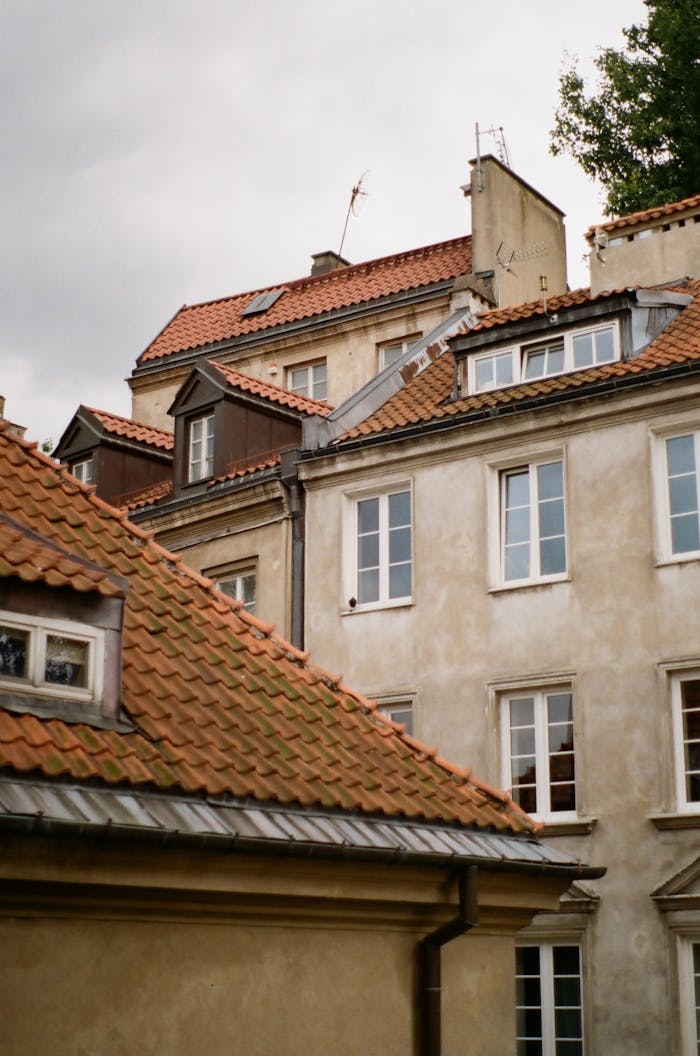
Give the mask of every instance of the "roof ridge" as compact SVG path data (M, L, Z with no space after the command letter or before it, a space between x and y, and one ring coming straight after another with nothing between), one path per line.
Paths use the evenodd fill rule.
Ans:
M319 285L331 280L336 281L342 276L354 273L370 266L376 266L389 261L399 262L409 257L424 255L463 241L470 241L472 236L468 233L459 236L411 249L404 250L341 267L319 275L308 275L297 278L215 298L182 305L156 336L145 348L150 348L157 338L181 312L238 300L243 298L278 289L286 290L308 284Z
M326 402L317 400L303 394L296 393L292 390L265 380L255 377L226 364L219 363L214 360L206 360L206 362L225 375L234 374L258 386L269 388L287 398L292 397L299 402L304 403L326 413L333 408Z

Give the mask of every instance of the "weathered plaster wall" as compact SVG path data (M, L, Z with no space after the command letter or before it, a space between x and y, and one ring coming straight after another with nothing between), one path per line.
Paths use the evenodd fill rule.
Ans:
M591 834L552 836L562 848L609 869L607 877L595 884L602 900L588 927L591 970L587 997L595 1012L594 1052L668 1055L670 1031L669 961L673 954L663 920L649 897L652 891L697 855L697 830L659 831L649 818L673 807L672 752L668 679L661 665L684 661L700 663L700 563L661 564L654 515L652 469L653 431L700 419L700 394L662 396L600 402L523 415L472 427L462 433L372 449L337 460L343 479L321 480L322 465L309 464L308 520L316 558L307 568L307 646L353 685L371 695L415 694L417 736L500 787L509 784L500 755L498 691L501 686L570 680L575 698L577 779L580 816L598 819ZM487 500L490 466L526 464L530 458L561 451L565 462L569 575L565 582L493 590L489 546L498 526ZM343 495L358 487L402 479L412 482L414 498L414 602L404 607L373 612L342 612L339 564L343 545L340 511ZM644 985L631 964L643 967Z
M696 206L695 216L689 215L681 228L675 215L670 226L657 221L654 225L632 227L621 232L611 232L608 244L597 253L593 247L590 256L590 276L591 292L595 294L603 290L613 290L632 285L653 285L700 274L700 215Z

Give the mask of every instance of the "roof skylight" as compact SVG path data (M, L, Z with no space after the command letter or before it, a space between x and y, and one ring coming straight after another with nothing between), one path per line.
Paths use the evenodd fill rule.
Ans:
M277 301L284 291L284 289L275 289L277 290L266 291L255 296L242 311L240 316L249 316L264 313Z

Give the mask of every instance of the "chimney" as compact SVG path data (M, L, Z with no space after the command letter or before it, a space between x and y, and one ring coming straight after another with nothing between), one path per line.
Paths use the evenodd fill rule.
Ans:
M350 262L346 260L333 251L328 250L320 253L312 254L313 265L310 274L312 277L325 274L331 271L341 268L349 266Z

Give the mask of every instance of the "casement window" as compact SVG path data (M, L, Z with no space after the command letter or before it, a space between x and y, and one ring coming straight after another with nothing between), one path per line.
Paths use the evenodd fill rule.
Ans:
M43 619L39 621L28 617L17 618L15 614L0 612L0 692L28 692L33 695L70 697L80 701L97 701L101 695L101 678L104 635L99 629L66 621Z
M581 947L575 944L563 944L546 943L537 945L525 945L516 947L516 1056L584 1056L584 1037Z
M404 725L408 734L412 735L414 731L413 716L413 702L409 699L392 699L379 702L379 710L388 717L398 724Z
M664 490L665 517L667 528L667 552L670 557L700 554L700 517L698 497L698 468L700 464L700 432L690 431L684 434L668 437L663 440L665 485Z
M469 356L467 360L467 392L472 393L484 392L512 385L574 371L615 361L620 358L620 344L617 324L607 324L559 335L550 341L529 343Z
M91 457L74 463L70 467L71 474L78 480L87 485L94 484L94 459Z
M327 395L327 365L325 360L316 363L287 369L287 387L293 392L321 401L325 400Z
M412 498L410 489L404 486L385 493L349 499L346 527L346 550L345 557L347 605L351 610L404 603L412 597Z
M510 692L501 699L503 783L512 789L512 797L524 810L539 817L561 820L563 815L576 816L576 778L573 697L570 687L564 686L536 691Z
M256 567L247 567L223 576L217 581L217 588L232 599L242 602L244 609L254 616L256 605Z
M389 342L378 346L378 368L380 371L393 364L405 354L411 346L419 340L420 334L415 334L410 338L406 338Z
M188 468L187 480L191 483L205 479L211 476L213 472L214 438L214 413L190 421L189 426Z
M500 577L503 583L511 583L560 577L566 573L567 567L563 463L559 458L506 469L500 472Z
M674 740L677 806L679 811L700 811L700 671L672 675L671 682L671 697Z

